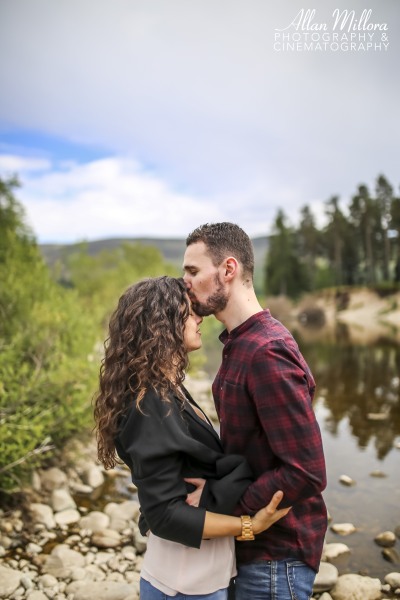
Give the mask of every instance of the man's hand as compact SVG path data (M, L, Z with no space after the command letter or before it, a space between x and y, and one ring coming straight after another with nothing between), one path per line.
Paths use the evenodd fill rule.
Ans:
M191 506L198 507L200 502L200 500L206 481L205 479L199 478L184 478L184 481L193 485L197 488L195 490L186 496L186 503Z

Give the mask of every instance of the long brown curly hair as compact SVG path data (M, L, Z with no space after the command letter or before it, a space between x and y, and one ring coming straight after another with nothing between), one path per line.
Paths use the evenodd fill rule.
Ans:
M94 402L94 416L97 441L98 457L106 469L113 468L117 463L114 440L118 430L118 420L134 401L139 411L141 401L147 390L152 387L167 403L171 393L178 393L185 376L185 371L188 365L188 354L184 344L184 325L191 311L184 280L166 276L143 280L129 287L119 300L117 308L110 319L109 328L109 335L105 342L105 355L100 369L99 390Z

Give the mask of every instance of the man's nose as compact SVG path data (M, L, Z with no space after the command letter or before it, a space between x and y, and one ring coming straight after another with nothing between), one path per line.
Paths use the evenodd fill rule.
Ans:
M186 287L190 289L191 285L189 276L186 274L184 274L183 277L184 282L186 286Z

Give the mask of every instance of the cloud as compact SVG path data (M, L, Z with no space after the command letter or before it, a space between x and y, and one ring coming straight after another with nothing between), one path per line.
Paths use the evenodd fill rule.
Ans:
M222 217L243 222L253 235L264 233L278 207L294 215L302 205L311 202L318 206L334 193L347 198L361 181L370 184L379 173L384 173L396 188L399 182L400 122L397 116L400 92L397 62L399 43L400 11L393 0L371 0L372 21L389 23L389 51L361 53L329 52L274 52L274 28L286 26L303 6L299 0L279 4L270 0L154 0L145 3L140 0L73 0L56 3L52 0L33 0L24 3L2 0L0 26L0 80L2 84L0 127L5 131L33 131L71 141L71 146L96 147L111 162L99 169L95 160L80 165L78 156L70 154L72 165L51 165L56 173L25 178L24 197L37 204L54 201L56 215L62 211L61 187L43 198L38 198L54 181L66 187L65 196L78 213L78 197L93 218L87 224L69 223L69 232L108 235L117 231L116 215L126 212L133 217L129 226L121 219L122 232L136 225L143 231L160 231L162 224L146 205L150 220L145 224L139 198L147 197L149 180L160 186L151 197L168 198L171 213L162 202L158 213L174 232L180 222L185 233L194 219L202 221ZM329 21L334 7L345 8L344 1L330 0L317 8L316 21ZM116 183L121 176L129 189L140 190L129 204ZM92 193L105 209L106 219L88 207ZM111 182L116 205L111 212L106 196ZM363 0L354 0L351 7L360 13L365 7ZM72 181L80 177L86 182L74 189L74 201L71 194ZM43 218L34 222L38 232L45 231ZM182 198L186 211L176 214ZM131 180L134 174L144 188ZM47 154L54 161L56 157L46 148ZM117 169L118 177L107 171ZM36 181L35 194L30 190ZM99 188L93 178L99 177Z
M32 158L20 156L3 154L4 155L0 155L0 171L11 174L25 173L41 171L45 171L49 169L50 165L50 161L39 158Z
M106 237L135 237L139 236L180 237L205 220L221 220L222 215L218 207L204 199L174 191L167 184L154 174L145 172L136 162L128 159L108 158L84 164L65 164L63 170L53 170L31 177L27 176L19 195L26 209L28 219L36 234L42 242L70 242L83 239L90 240Z

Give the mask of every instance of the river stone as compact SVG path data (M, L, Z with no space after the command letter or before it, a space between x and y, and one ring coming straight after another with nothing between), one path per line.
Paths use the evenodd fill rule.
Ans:
M44 588L49 588L56 587L58 583L57 579L53 576L49 574L44 574L39 577L39 581L43 587Z
M121 542L121 538L120 534L116 531L109 529L104 529L93 534L91 540L94 545L101 548L113 548L119 546Z
M138 501L132 500L128 500L120 503L119 504L114 502L108 503L104 509L104 512L111 517L117 516L124 519L128 521L132 520L136 521L138 519L140 511L140 505Z
M62 471L55 467L40 471L40 478L42 486L45 490L50 492L55 489L64 488L68 488L68 482L66 474Z
M396 542L396 537L394 533L390 531L386 531L377 535L374 539L375 542L380 546L388 548L394 546Z
M387 476L383 471L379 470L375 470L370 473L371 478L372 477L379 478L386 478Z
M331 530L336 533L340 535L345 536L349 535L355 532L356 530L355 526L353 524L349 523L341 523L337 524L331 525Z
M133 532L134 544L136 551L140 554L144 553L147 547L147 543L148 539L147 536L143 536L140 532L140 531L137 525L135 524L133 528Z
M79 522L79 527L82 529L87 529L94 533L108 528L109 526L110 520L109 516L99 511L93 511L88 514L82 517Z
M339 479L339 482L347 486L351 486L355 485L356 482L350 477L346 475L341 475Z
M96 488L101 486L104 482L104 476L102 471L100 467L94 464L93 464L82 473L82 478L84 482L92 488Z
M66 579L70 577L71 569L74 567L83 567L85 563L85 558L80 553L70 549L66 544L59 544L53 548L51 554L46 557L43 566L43 571L59 579Z
M16 591L20 584L22 576L22 573L13 569L4 567L0 565L0 579L1 583L0 590L0 598L5 599L12 598L13 593Z
M319 600L332 600L332 599L331 595L327 592L324 592L319 598Z
M69 509L57 512L54 516L56 522L59 526L63 526L72 524L76 523L80 521L81 517L80 513L75 509Z
M44 592L37 590L30 592L27 596L27 600L49 600L49 598Z
M86 583L78 582L73 582L67 586L67 594L73 594L74 600L88 600L88 598L96 598L96 600L125 600L125 598L132 594L132 589L131 585L123 582L114 582L107 581L103 582L90 582Z
M400 573L398 572L391 572L385 576L384 581L388 584L389 584L392 589L395 589L400 588Z
M47 529L53 529L56 525L54 518L53 512L50 506L40 503L32 503L29 508L33 522L36 523L40 523L44 524Z
M51 497L51 505L54 511L57 512L63 511L69 509L76 509L76 504L74 500L70 494L68 490L62 488L53 490Z
M334 586L338 579L338 569L334 565L324 562L320 562L319 570L314 581L313 592L317 593L330 590Z
M398 552L395 548L383 548L382 553L383 557L388 561L395 564L400 564L400 556Z
M351 552L348 546L342 543L329 543L324 545L322 556L322 561L329 561L338 557L346 553Z
M379 579L362 576L355 574L346 574L339 577L337 582L333 588L330 591L333 600L379 600L381 597L381 584Z

